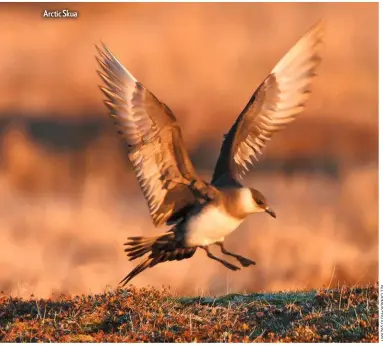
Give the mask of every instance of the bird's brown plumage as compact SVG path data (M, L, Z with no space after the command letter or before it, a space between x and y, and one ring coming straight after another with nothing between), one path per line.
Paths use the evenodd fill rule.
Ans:
M321 44L322 32L322 22L310 29L288 52L278 63L264 81L256 90L248 103L226 136L223 142L220 155L215 168L212 181L216 185L233 185L252 167L268 141L274 133L282 129L289 123L295 120L296 115L302 111L309 92L312 80L320 61L319 49Z
M181 211L196 203L195 187L201 187L213 191L213 187L208 187L197 175L186 151L179 126L171 110L135 79L104 45L103 50L97 47L99 55L97 60L102 70L99 74L104 83L101 89L107 98L105 103L120 133L127 142L129 150L128 154L148 205L155 226L161 225Z

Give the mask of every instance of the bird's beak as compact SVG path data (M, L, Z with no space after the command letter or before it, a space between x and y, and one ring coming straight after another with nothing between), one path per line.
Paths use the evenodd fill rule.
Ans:
M265 212L266 212L274 218L276 218L276 214L271 208L267 207L265 210Z

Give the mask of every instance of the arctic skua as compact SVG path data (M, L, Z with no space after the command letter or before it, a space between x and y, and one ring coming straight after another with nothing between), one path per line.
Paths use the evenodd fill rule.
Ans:
M320 61L320 48L322 41L322 26L321 22L310 29L288 52L278 63L255 91L248 103L224 138L219 157L210 183L202 180L195 171L185 148L180 128L171 110L137 80L117 59L106 46L99 48L97 60L100 66L99 74L103 82L101 89L107 98L105 104L120 133L127 143L129 158L147 203L154 225L158 227L166 224L172 227L166 232L154 237L128 237L125 251L130 260L145 256L143 260L120 282L123 286L144 270L166 261L182 260L192 257L198 248L203 249L209 258L216 260L231 270L239 270L239 267L211 253L210 246L215 244L219 246L223 254L233 257L244 267L255 265L254 261L229 251L224 247L224 239L237 228L248 215L264 211L275 218L276 214L271 208L263 194L256 189L243 186L240 181L253 166L267 143L275 133L294 120L303 109L310 92L310 87Z

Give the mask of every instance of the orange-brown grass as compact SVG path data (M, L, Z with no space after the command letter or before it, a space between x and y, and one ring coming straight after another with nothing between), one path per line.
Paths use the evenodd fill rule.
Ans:
M186 298L171 294L166 290L159 290L152 288L137 289L131 286L126 290L117 290L98 295L60 296L54 299L40 300L31 297L25 300L0 295L0 341L5 342L190 342L319 342L378 342L378 286L342 287L321 290L250 294L242 295L237 294L218 297L206 297Z
M343 171L340 180L326 178L320 174L284 176L280 174L264 174L257 172L248 178L246 183L264 192L277 213L277 220L265 214L259 214L249 217L240 228L226 239L228 248L256 261L256 266L235 272L231 272L199 251L193 258L179 262L164 263L137 276L134 281L136 286L168 284L182 294L216 294L260 290L268 291L315 288L339 283L361 284L376 281L378 276L378 243L377 166L371 165ZM137 184L133 184L128 193L112 194L107 180L90 176L85 182L81 195L76 198L69 194L52 193L28 195L21 194L8 185L4 176L0 176L0 230L0 241L2 248L0 255L0 289L11 295L27 297L31 294L46 298L58 293L82 294L102 292L106 286L114 287L118 282L135 264L127 260L123 251L123 244L128 236L141 235L152 236L166 228L154 229L146 205ZM127 174L131 181L135 183L135 177Z
M310 107L320 118L345 119L352 122L377 124L378 115L378 3L370 3L173 3L134 3L74 4L66 7L79 12L79 18L74 20L56 19L44 19L41 14L47 8L45 4L16 4L2 3L0 7L0 29L2 33L2 48L8 53L0 56L0 66L3 77L0 83L0 110L11 111L27 115L42 114L53 117L103 114L102 96L96 86L99 81L95 72L96 66L94 44L104 41L133 74L146 86L179 115L185 111L190 117L184 117L181 124L190 139L210 132L210 127L215 125L220 132L233 122L226 116L238 114L248 101L252 92L287 50L303 35L306 30L321 18L326 24L324 60L314 87L316 97L310 100ZM49 10L63 9L60 4L50 4ZM215 113L221 114L218 121L213 117Z

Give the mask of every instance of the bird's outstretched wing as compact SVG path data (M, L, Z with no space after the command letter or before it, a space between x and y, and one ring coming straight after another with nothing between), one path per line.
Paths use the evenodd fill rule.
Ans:
M103 49L97 48L99 55L97 60L101 68L99 74L104 84L100 87L107 98L105 103L120 133L127 142L129 150L128 154L138 180L149 207L150 212L155 226L160 226L196 201L196 193L198 185L208 189L213 189L202 182L196 174L185 148L180 129L174 116L169 108L159 100L129 73L107 48L103 45Z
M252 96L250 100L224 139L219 158L216 165L212 181L213 185L228 184L234 184L251 169L268 141L274 133L284 128L288 123L292 122L303 109L309 95L311 82L321 59L319 54L323 32L322 23L318 23L307 32L289 51L278 63Z

